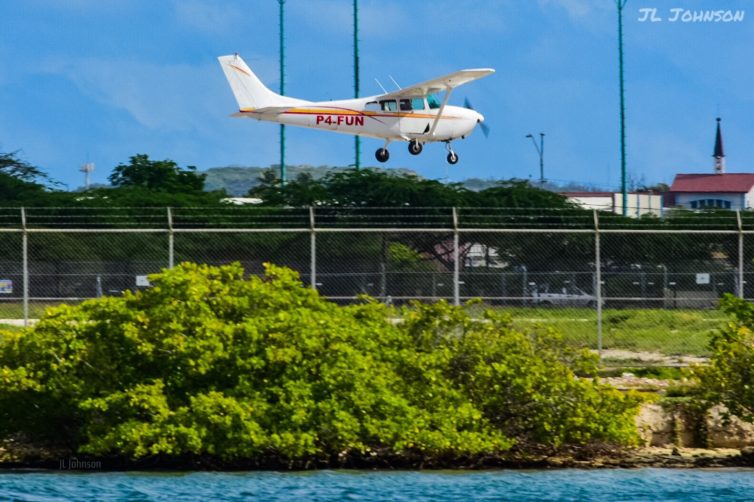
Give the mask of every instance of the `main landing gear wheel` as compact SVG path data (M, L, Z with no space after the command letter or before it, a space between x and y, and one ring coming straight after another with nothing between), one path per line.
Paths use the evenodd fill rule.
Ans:
M381 148L376 151L375 156L378 161L382 163L386 162L389 158L389 151L385 148Z
M417 141L413 140L408 143L408 149L409 153L413 155L417 155L421 153L423 149L423 145Z

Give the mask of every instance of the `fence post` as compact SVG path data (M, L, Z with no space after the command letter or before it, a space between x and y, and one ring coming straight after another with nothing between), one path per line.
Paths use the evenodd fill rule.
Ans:
M601 245L599 227L599 221L598 212L595 208L593 212L595 236L595 276L596 280L595 289L597 316L597 346L600 363L602 363L602 338L603 334L602 303L602 290L601 267Z
M170 269L174 268L174 239L173 224L172 211L170 207L167 207L168 238L168 254L169 252L168 261L168 268Z
M21 207L22 239L22 268L23 280L23 316L24 326L28 326L29 320L29 279L28 256L28 237L25 207Z
M454 240L453 255L454 266L453 275L453 303L456 307L460 305L460 260L459 243L458 220L456 207L452 207L453 229L453 242Z
M314 207L310 205L309 209L310 231L310 284L312 289L317 289L316 269L317 265L316 260L316 242L315 219Z
M738 298L744 298L744 248L744 236L740 209L736 211L738 228Z

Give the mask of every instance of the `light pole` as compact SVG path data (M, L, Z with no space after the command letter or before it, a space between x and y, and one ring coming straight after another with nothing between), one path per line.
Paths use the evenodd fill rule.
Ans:
M279 4L279 55L280 59L279 63L280 77L280 94L285 96L284 48L284 8L285 0L278 0ZM280 175L281 185L285 186L286 182L285 147L285 125L281 123L280 128Z
M354 97L358 99L360 92L360 79L359 56L358 31L358 0L354 0L353 5L353 17L354 57ZM360 167L360 138L357 134L355 137L355 167L358 171Z
M544 151L543 148L544 142L544 138L545 134L542 132L540 132L540 142L538 146L532 134L527 134L526 137L531 139L534 146L539 156L540 176L540 185L543 185L545 181L544 176L544 170L543 155Z
M619 49L619 81L620 103L620 137L621 159L621 181L622 203L622 213L624 217L628 215L626 174L626 158L625 135L625 112L624 89L624 71L623 34L623 10L628 0L616 0L616 4L618 11L618 27Z

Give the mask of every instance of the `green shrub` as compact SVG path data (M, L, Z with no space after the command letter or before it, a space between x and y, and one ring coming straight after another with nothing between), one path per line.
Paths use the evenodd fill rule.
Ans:
M274 455L284 459L339 458L351 454L419 454L431 457L504 453L516 442L554 447L595 443L631 444L636 438L632 422L639 400L594 383L596 364L592 355L567 349L558 335L548 330L524 333L513 330L509 317L488 313L484 320L472 320L462 309L445 304L415 305L401 313L366 298L362 304L344 307L323 300L314 290L303 287L295 271L268 265L265 276L246 279L239 264L218 267L184 264L150 277L153 286L147 290L51 309L33 328L7 336L0 350L0 435L22 432L38 441L57 440L88 454L116 454L137 458L153 455L208 455L230 460ZM405 322L390 321L401 314Z
M730 413L750 422L754 421L754 305L727 293L721 301L721 309L733 318L726 324L715 332L710 343L712 354L708 365L696 368L694 372L699 383L698 394L707 405L724 404Z

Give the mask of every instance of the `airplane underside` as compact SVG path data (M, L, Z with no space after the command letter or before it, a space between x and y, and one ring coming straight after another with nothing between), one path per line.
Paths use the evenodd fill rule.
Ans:
M441 142L445 143L448 152L446 159L449 164L456 164L459 158L451 146L451 140L458 138L450 134L439 134L437 130L434 135L429 134L431 121L422 121L425 129L421 132L396 132L397 125L378 127L374 125L366 127L352 127L354 123L349 123L345 119L338 123L336 119L324 130L350 135L385 140L384 145L375 151L375 159L382 163L387 162L390 156L388 146L393 142L403 141L408 142L408 150L411 155L418 155L422 153L424 144ZM250 118L292 126L323 130L323 121L316 119L301 120L301 116L285 117L252 113L244 116ZM422 125L418 125L413 129L420 130Z

